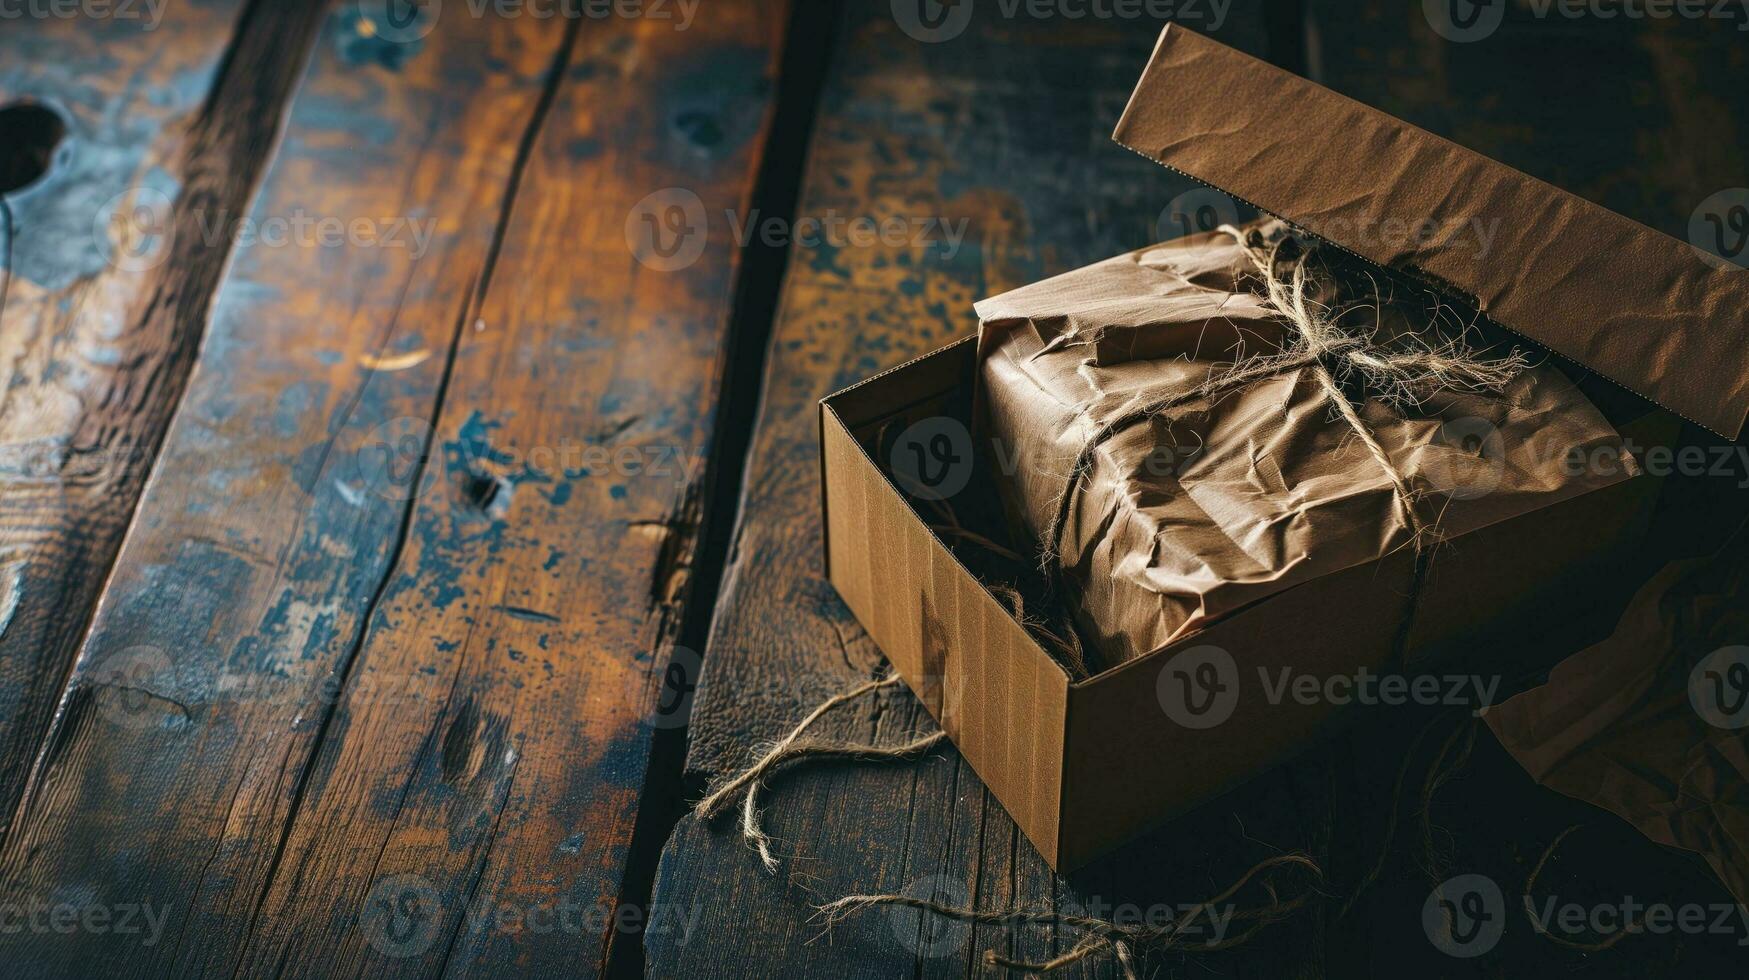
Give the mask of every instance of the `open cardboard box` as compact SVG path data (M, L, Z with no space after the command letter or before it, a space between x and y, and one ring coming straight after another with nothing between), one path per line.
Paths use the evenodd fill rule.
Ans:
M1343 677L1385 669L1410 598L1389 584L1407 579L1408 551L1313 580L1243 608L1164 648L1083 679L1074 679L946 545L894 480L880 434L928 418L956 419L970 432L977 345L969 337L830 396L820 403L827 574L853 612L1054 870L1069 871L1139 832L1291 757L1353 714L1327 699L1265 698L1254 678L1290 667L1296 676ZM1670 411L1594 380L1598 405L1618 430L1641 446L1668 444L1676 435L1674 411L1734 438L1749 411L1749 277L1705 260L1689 246L1193 33L1168 27L1117 130L1118 142L1277 216L1381 266L1436 284L1496 323ZM1434 561L1416 611L1417 631L1441 640L1412 650L1406 669L1526 672L1605 634L1640 576L1634 561L1660 480L1643 475L1466 535ZM1168 708L1162 685L1169 669L1212 645L1232 656L1244 684L1209 724ZM1470 218L1498 224L1499 236L1487 257L1442 232L1410 242L1384 236L1343 236L1339 230L1430 220L1437 229L1459 228Z

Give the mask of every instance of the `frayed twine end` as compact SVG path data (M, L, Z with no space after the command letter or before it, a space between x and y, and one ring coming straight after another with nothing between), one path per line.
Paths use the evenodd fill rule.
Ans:
M768 873L776 875L781 865L772 849L773 839L763 831L759 803L766 779L787 764L834 759L848 761L885 761L911 758L924 753L940 744L947 736L941 731L892 747L851 745L806 741L802 737L814 723L834 708L872 692L901 683L903 679L895 673L866 683L828 699L812 711L785 737L767 746L758 761L738 775L726 781L697 804L694 812L708 822L727 812L736 794L744 792L739 823L742 836L757 853L761 863Z

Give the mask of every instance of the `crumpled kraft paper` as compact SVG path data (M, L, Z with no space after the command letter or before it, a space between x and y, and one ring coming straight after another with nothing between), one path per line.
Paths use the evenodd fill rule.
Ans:
M1299 368L1245 388L1175 408L1102 442L1066 522L1060 552L1075 614L1096 649L1095 670L1133 659L1186 636L1203 624L1300 583L1362 564L1413 544L1388 473L1331 405L1309 370ZM979 416L993 442L998 482L1009 515L1038 539L1049 526L1077 454L1101 424L1162 393L1195 388L1240 361L1281 350L1289 327L1265 306L1260 282L1232 237L1214 232L1148 247L981 302ZM1561 372L1545 365L1526 370L1501 393L1442 392L1404 415L1373 395L1358 393L1357 411L1415 492L1415 513L1447 539L1628 478L1638 472L1615 430ZM1346 267L1333 281L1366 283L1384 302L1343 316L1373 316L1381 338L1427 329L1437 314L1423 289ZM1614 466L1573 466L1573 458L1624 460ZM1368 296L1326 296L1332 306ZM1279 223L1267 223L1266 235L1286 233ZM1332 267L1354 261L1332 254Z
M1547 682L1490 709L1484 717L1505 748L1539 784L1613 813L1656 842L1700 855L1739 901L1749 906L1749 601L1749 525L1742 527L1714 556L1671 564L1641 588L1610 638L1564 660L1553 669Z

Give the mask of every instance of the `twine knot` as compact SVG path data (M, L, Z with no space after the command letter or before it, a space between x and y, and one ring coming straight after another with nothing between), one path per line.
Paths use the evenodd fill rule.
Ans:
M1409 479L1389 456L1342 389L1341 383L1358 374L1381 399L1400 410L1417 406L1436 393L1451 391L1501 391L1530 364L1519 351L1495 360L1484 360L1458 338L1434 346L1418 336L1395 340L1397 347L1379 343L1373 334L1357 335L1340 328L1308 294L1310 247L1304 251L1285 278L1275 272L1284 245L1298 240L1285 235L1268 246L1257 229L1247 231L1225 224L1218 231L1235 239L1264 286L1264 305L1289 327L1293 339L1282 352L1243 359L1200 385L1146 402L1101 425L1078 452L1042 541L1044 565L1061 565L1062 540L1075 499L1090 472L1097 449L1118 433L1188 403L1209 398L1300 369L1310 369L1336 415L1345 421L1390 479L1402 519L1420 563L1434 535L1434 527L1419 516ZM1423 570L1417 569L1417 590Z

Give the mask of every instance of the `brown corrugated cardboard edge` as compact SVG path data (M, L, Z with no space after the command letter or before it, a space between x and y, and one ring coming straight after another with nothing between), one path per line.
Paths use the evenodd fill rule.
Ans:
M880 416L905 404L870 398L882 381L944 363L942 359L963 360L954 376L970 376L974 337L950 342L819 400L820 474L827 576L871 637L960 750L960 755L997 798L1049 865L1055 866L1062 848L1062 748L1066 730L1067 695L1072 677L1025 629L920 515L853 432L855 421L873 408ZM893 634L906 617L893 615L895 596L882 587L873 566L894 562L909 568L900 578L944 598L941 582L963 583L978 596L971 621L1000 620L1012 632L1005 646L999 634L966 644L965 623L953 624L953 656L958 670L980 676L988 656L1007 648L1033 667L1035 681L1049 675L1054 683L1015 684L1008 697L1021 698L991 726L985 701L1006 688L990 679L978 686L978 697L931 699L924 689L930 678L918 674L920 663ZM859 527L882 511L902 514L899 540L922 543L923 563L917 550L906 545L872 565L869 574L846 574L866 552L857 541L837 541L833 526ZM962 702L977 715L962 726L951 718L946 702ZM958 687L951 677L937 677L937 695ZM849 509L843 514L833 513L834 491ZM1018 743L1010 736L1029 725L1033 732ZM1050 688L1061 691L1051 712ZM929 388L923 398L939 394L939 388ZM833 482L833 466L838 464L838 484ZM963 615L964 603L952 604Z
M1717 433L1736 439L1749 416L1749 271L1717 266L1692 246L1491 159L1177 25L1167 26L1113 136L1119 144L1381 266L1416 276L1471 300L1489 319ZM1378 233L1392 228L1431 230L1427 237ZM1474 229L1494 230L1485 248Z
M960 346L974 343L979 337L973 335L959 338L926 351L841 389L828 394L817 401L817 435L823 444L826 428L826 420L829 415L837 419L848 433L850 427L838 414L834 407L835 403L894 374L902 372L920 363L943 355ZM831 568L831 554L829 502L826 475L826 457L822 447L819 469L819 486L822 521L822 556L827 570ZM890 487L891 482L875 461L863 452L864 458ZM895 485L893 492L900 492Z

